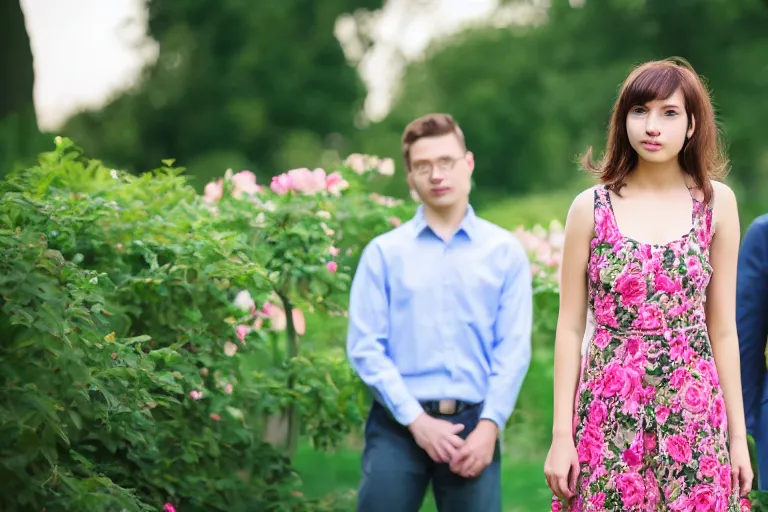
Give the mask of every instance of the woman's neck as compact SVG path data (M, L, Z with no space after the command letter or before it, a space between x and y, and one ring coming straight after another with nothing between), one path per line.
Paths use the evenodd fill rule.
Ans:
M675 159L672 161L658 164L640 160L631 174L628 180L634 187L647 190L668 190L678 187L683 183L689 188L693 186L692 180Z

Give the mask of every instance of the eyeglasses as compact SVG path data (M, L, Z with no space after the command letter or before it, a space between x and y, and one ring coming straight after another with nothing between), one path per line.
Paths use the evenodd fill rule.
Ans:
M430 174L435 166L442 173L449 173L454 169L456 162L464 158L463 156L458 158L446 157L442 157L436 160L434 163L430 161L419 161L412 164L411 171L418 176L425 176Z

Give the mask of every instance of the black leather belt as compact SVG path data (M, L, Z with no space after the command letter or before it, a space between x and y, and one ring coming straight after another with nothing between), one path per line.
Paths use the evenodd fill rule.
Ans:
M434 415L441 415L448 416L460 414L465 411L472 409L480 405L479 403L470 403L458 400L430 400L426 401L420 401L421 406L427 414Z

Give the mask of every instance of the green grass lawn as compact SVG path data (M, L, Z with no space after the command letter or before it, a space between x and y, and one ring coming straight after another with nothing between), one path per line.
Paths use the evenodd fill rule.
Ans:
M303 492L310 497L321 497L333 493L348 493L352 495L357 487L360 476L360 451L345 449L330 453L316 451L307 445L303 445L296 456L296 465L301 473L304 483ZM550 496L543 474L543 461L546 454L542 454L535 460L519 460L510 452L514 449L511 445L503 455L502 474L502 483L504 512L535 512L549 510ZM435 504L429 492L421 511L426 512L436 511ZM350 510L354 510L354 500L350 500Z

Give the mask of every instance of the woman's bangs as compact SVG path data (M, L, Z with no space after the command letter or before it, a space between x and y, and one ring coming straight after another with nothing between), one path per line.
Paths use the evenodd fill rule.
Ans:
M638 75L628 86L625 92L625 101L623 102L627 109L637 105L642 105L650 101L668 99L681 86L682 78L678 70L670 66L654 66L641 71Z

